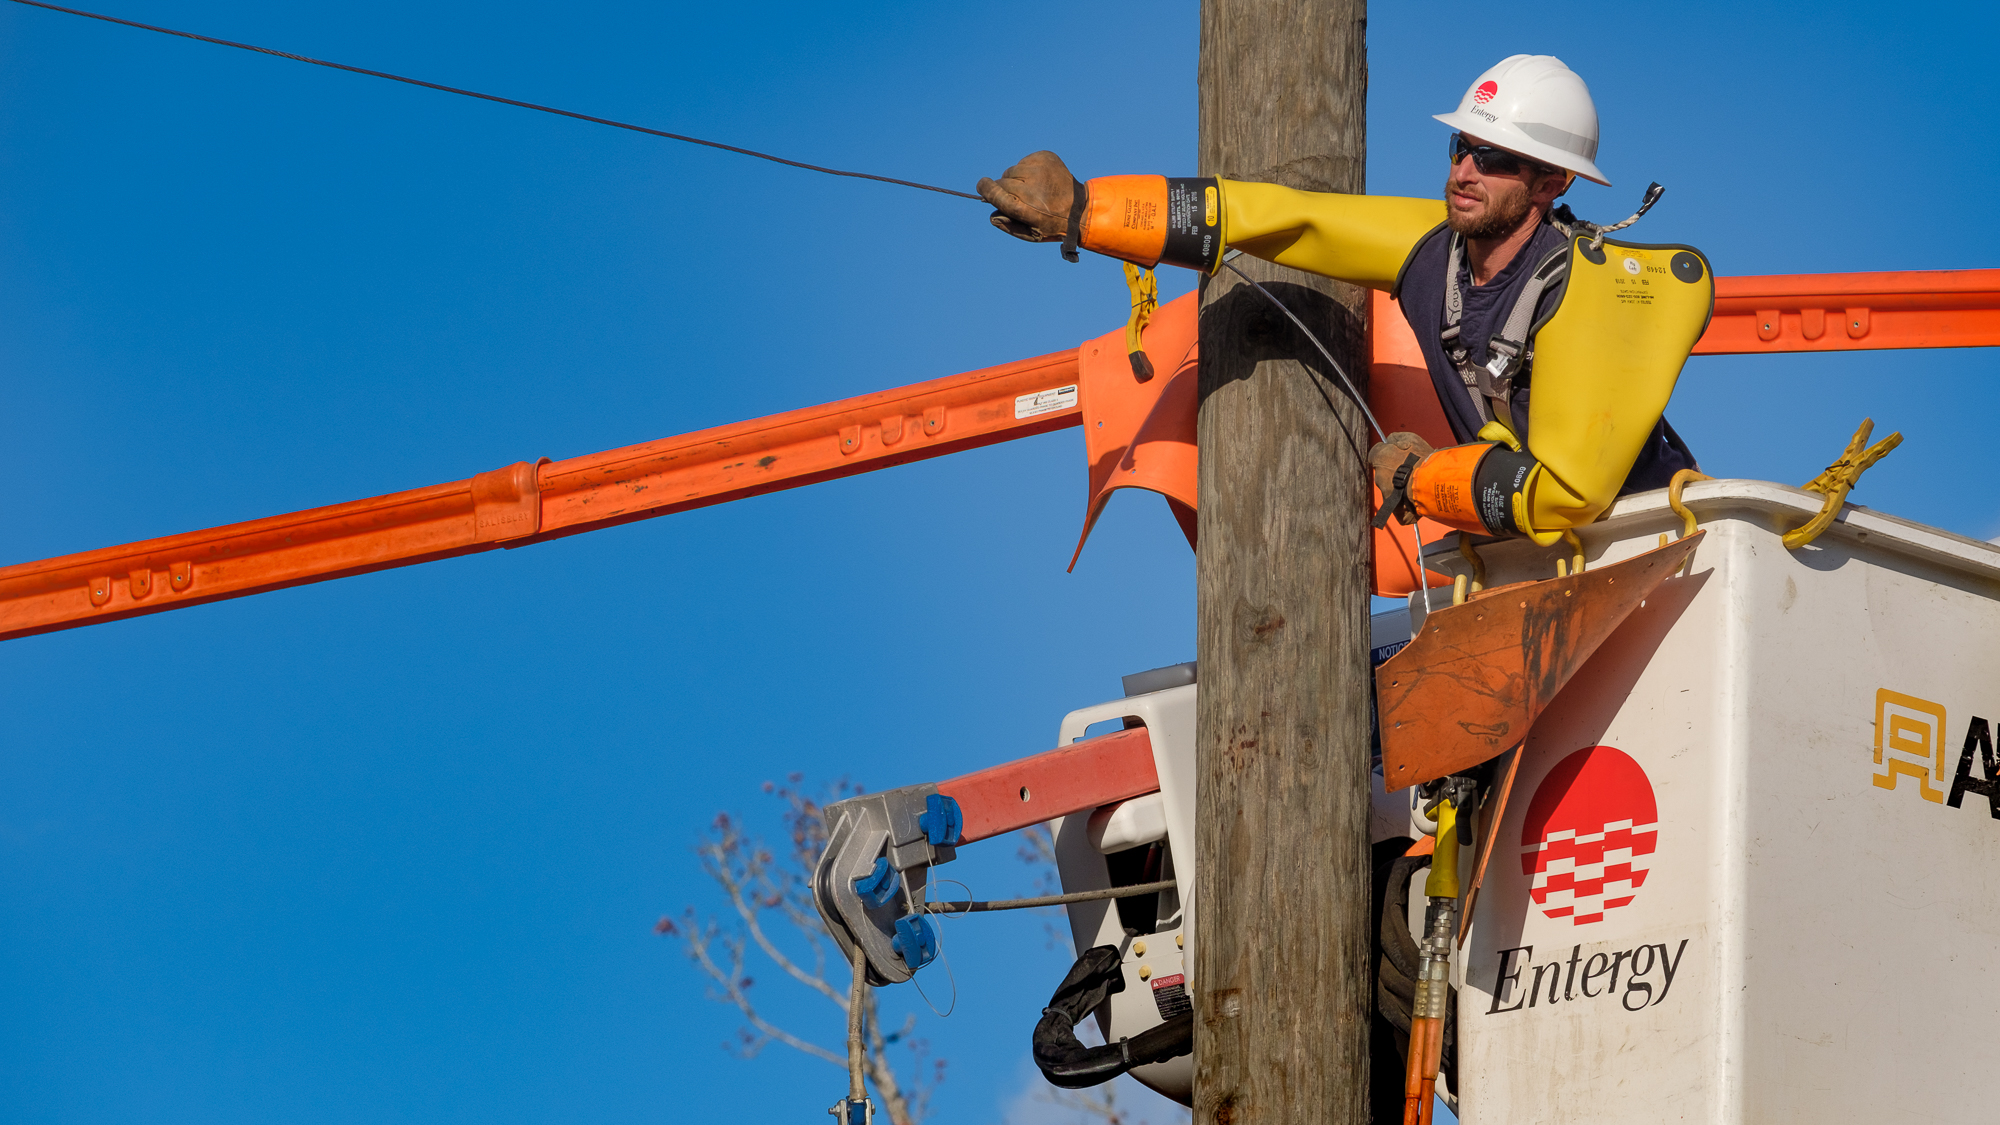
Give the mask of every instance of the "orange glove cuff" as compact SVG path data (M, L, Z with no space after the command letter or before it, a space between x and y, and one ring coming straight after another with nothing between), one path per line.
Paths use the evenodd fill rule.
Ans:
M1489 442L1439 448L1419 463L1411 473L1407 494L1419 514L1456 529L1483 535L1491 533L1480 517L1476 501L1475 477L1481 462L1497 447Z
M1522 523L1521 502L1537 463L1531 453L1516 451L1488 441L1438 449L1417 465L1410 475L1407 491L1409 501L1419 514L1451 527L1476 534L1513 537L1529 533Z
M1167 223L1167 179L1160 175L1126 175L1094 178L1088 182L1089 197L1082 222L1080 242L1084 248L1148 268L1156 266L1166 245Z
M1213 273L1219 265L1223 249L1219 182L1213 178L1169 178L1152 175L1099 177L1088 182L1088 198L1081 223L1080 242L1084 248L1148 268L1163 263Z

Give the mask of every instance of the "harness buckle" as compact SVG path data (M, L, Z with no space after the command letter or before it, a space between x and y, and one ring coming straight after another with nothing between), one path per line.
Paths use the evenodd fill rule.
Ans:
M1482 368L1478 368L1476 376L1480 392L1490 398L1503 399L1510 397L1515 374L1520 368L1514 355L1497 354Z

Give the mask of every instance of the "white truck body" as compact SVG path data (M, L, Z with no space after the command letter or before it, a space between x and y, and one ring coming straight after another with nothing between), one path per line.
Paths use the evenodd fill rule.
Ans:
M2000 1022L2000 803L1985 796L1990 718L2000 718L2000 548L1852 506L1816 543L1794 553L1779 538L1818 508L1820 496L1755 481L1695 482L1685 496L1706 534L1684 576L1668 580L1587 663L1530 732L1467 940L1458 954L1460 1116L1467 1125L1695 1122L1722 1124L1991 1120L1978 1053ZM1581 535L1592 563L1618 561L1681 529L1660 492L1629 497ZM1483 551L1492 585L1552 575L1553 552L1514 542ZM1464 569L1455 553L1436 556L1439 569Z
M1811 546L1788 552L1779 537L1817 511L1820 496L1759 481L1694 482L1685 497L1707 534L1684 575L1668 580L1593 656L1532 729L1454 975L1459 989L1459 1112L1466 1125L1695 1122L1720 1124L1987 1120L1980 1051L2000 1024L2000 799L1986 764L2000 710L2000 548L1853 506ZM1109 902L1077 904L1068 911L1077 951L1108 943L1123 950L1128 985L1098 1015L1106 1037L1135 1034L1193 997L1194 694L1191 682L1071 712L1060 726L1063 745L1104 719L1129 717L1150 727L1161 784L1158 807L1067 817L1052 823L1065 890L1108 885L1103 850L1162 832L1182 895L1162 898L1154 933L1130 934ZM1634 556L1683 527L1658 491L1626 498L1581 535L1593 566ZM1513 542L1482 548L1490 586L1553 576L1558 549ZM1192 1091L1190 1058L1134 1070L1146 1084L1185 1102ZM1413 833L1409 796L1378 791L1375 837ZM1378 614L1373 642L1378 663L1423 615ZM1436 570L1468 570L1452 544L1431 551Z

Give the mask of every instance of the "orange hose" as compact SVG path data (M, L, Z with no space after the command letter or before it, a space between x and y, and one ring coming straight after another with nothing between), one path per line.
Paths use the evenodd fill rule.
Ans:
M1435 1102L1435 1082L1441 1068L1443 1019L1430 1019L1425 1022L1431 1025L1427 1032L1422 1068L1422 1086L1420 1098L1421 1114L1418 1125L1431 1125Z
M1434 1087L1435 1064L1430 1064L1430 1075L1425 1074L1427 1063L1433 1053L1431 1045L1435 1039L1441 1052L1442 1021L1434 1018L1418 1018L1412 1020L1407 1056L1404 1125L1428 1125L1430 1116L1428 1095Z

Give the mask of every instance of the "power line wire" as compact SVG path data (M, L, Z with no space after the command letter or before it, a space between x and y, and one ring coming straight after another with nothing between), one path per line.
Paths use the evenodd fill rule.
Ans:
M819 173L875 181L979 201L978 195L913 181L862 172L843 170L803 162L720 142L660 130L621 121L336 62L67 7L38 0L12 0L16 3L129 27L267 55L449 93L585 121L672 140L714 148Z

